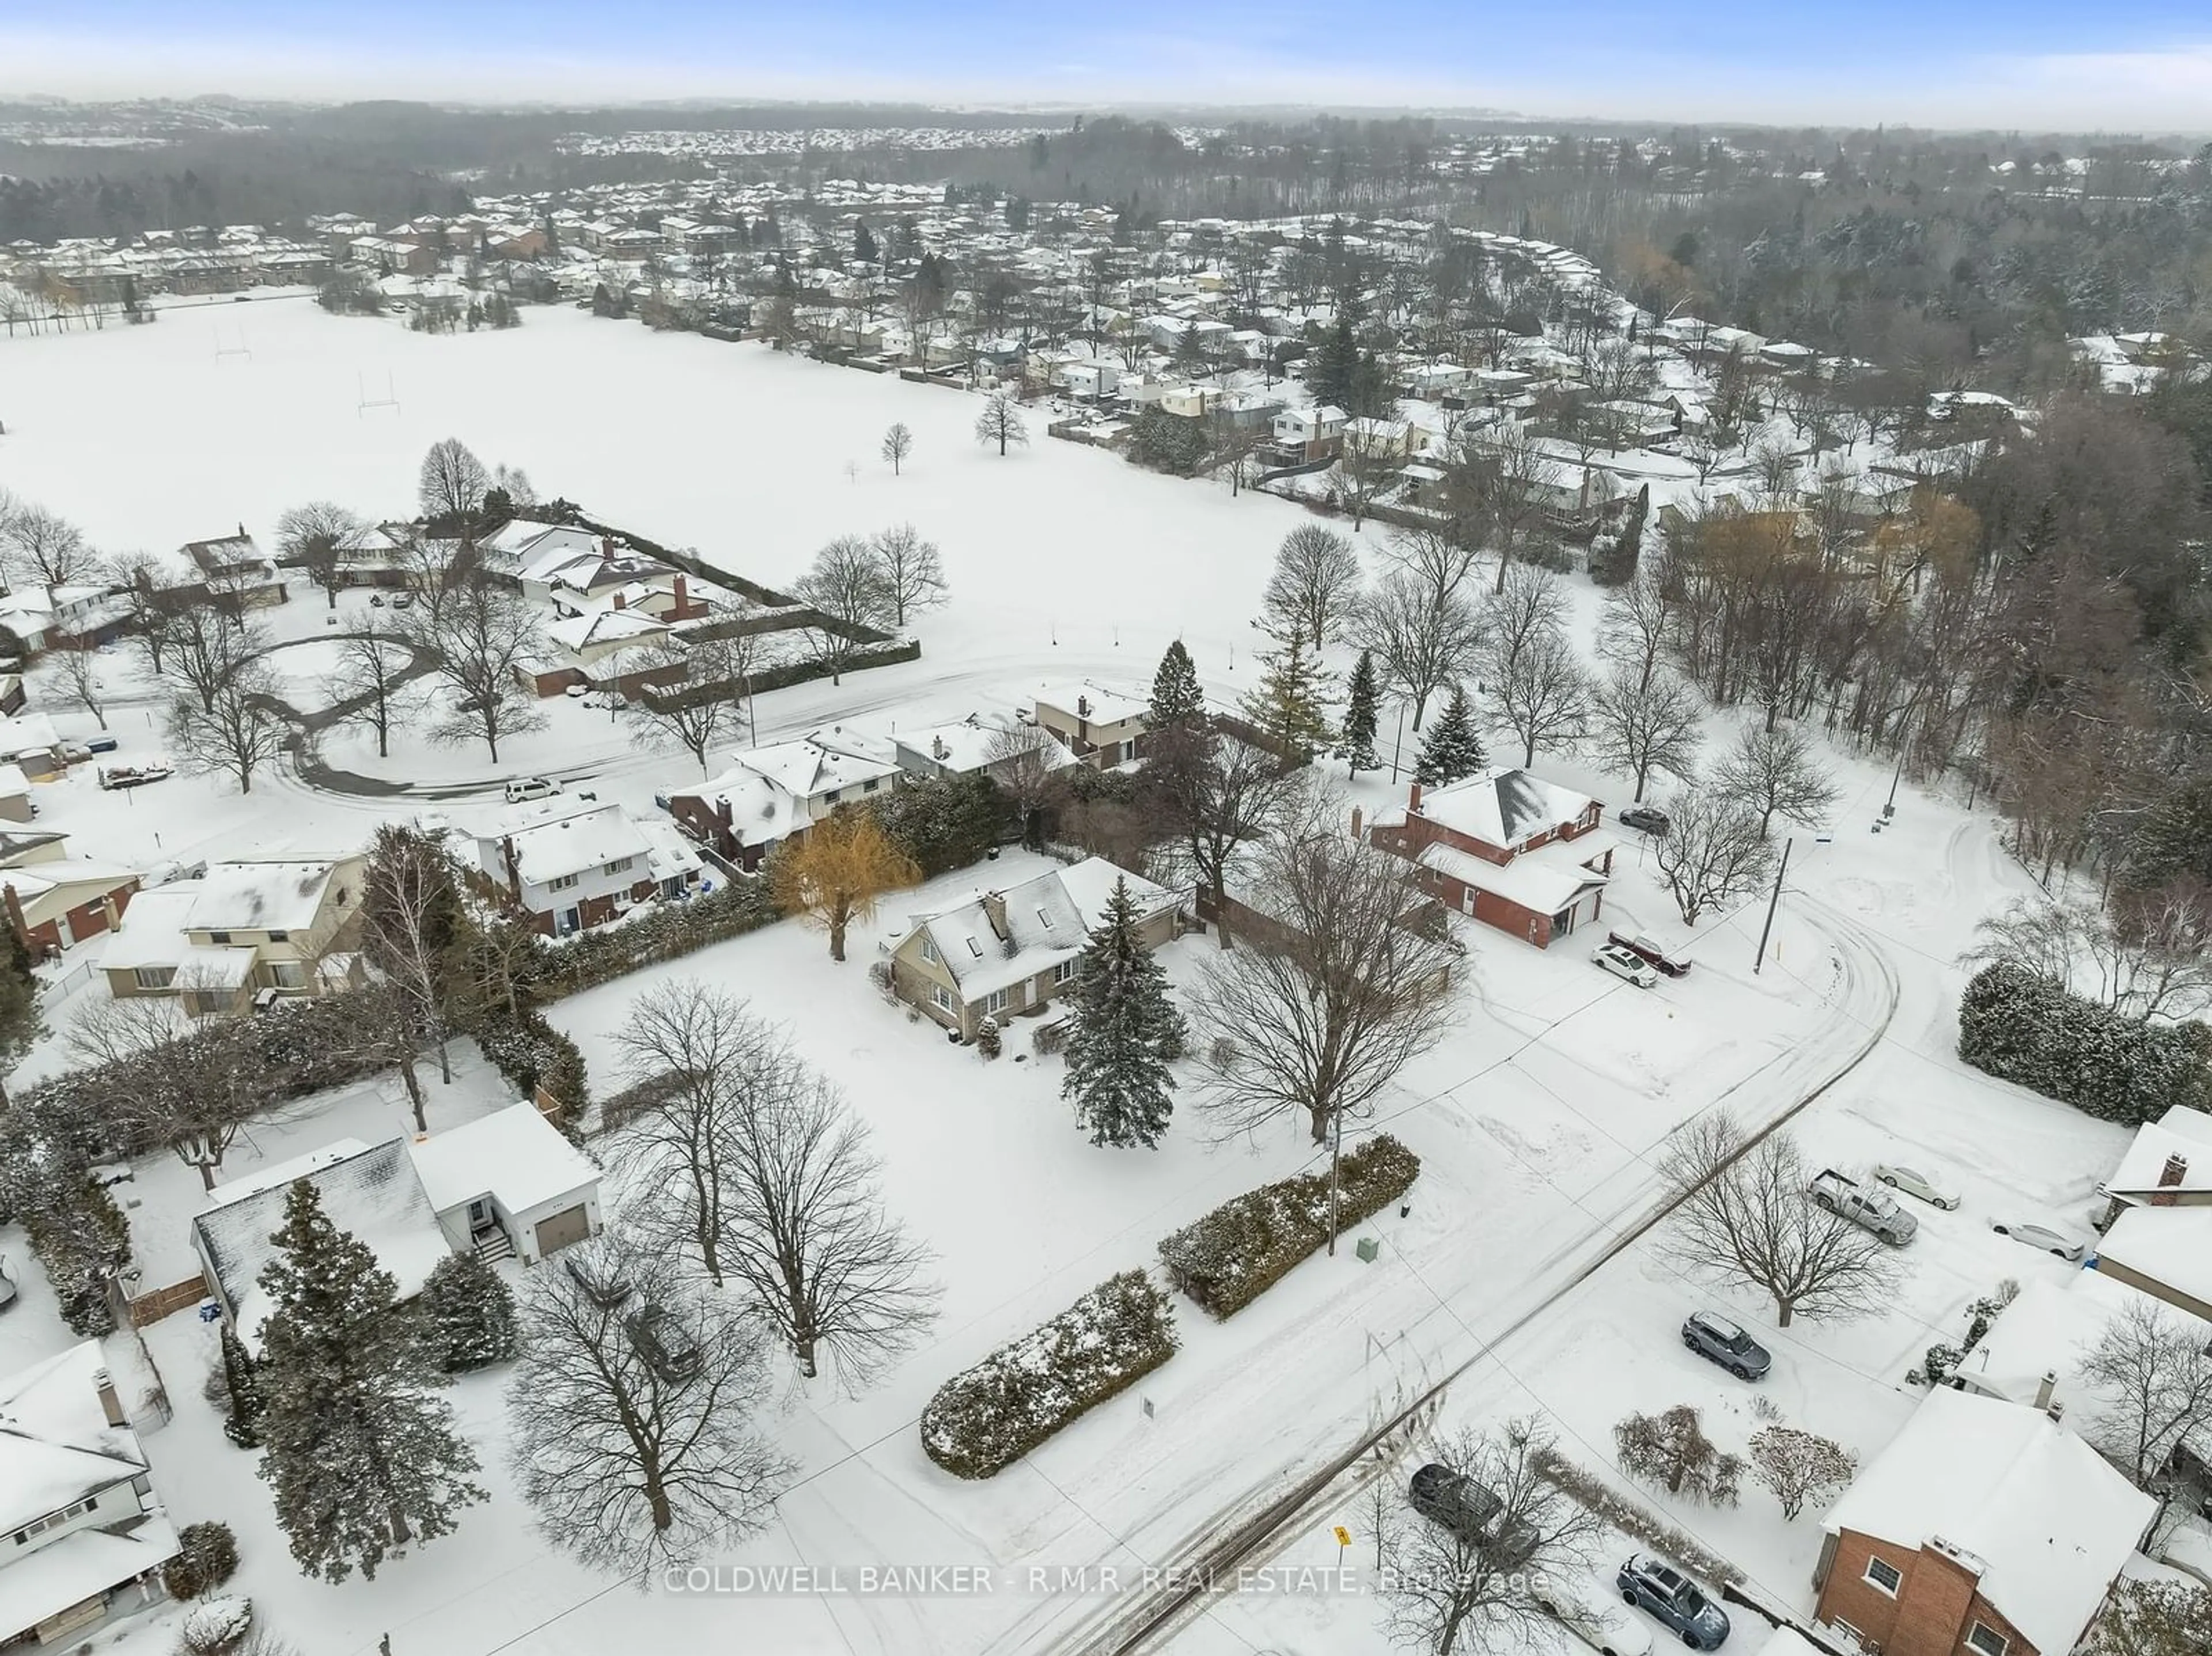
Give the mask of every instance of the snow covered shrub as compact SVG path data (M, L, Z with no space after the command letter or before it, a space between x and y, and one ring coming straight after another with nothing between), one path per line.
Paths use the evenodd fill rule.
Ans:
M2175 1103L2212 1108L2212 1029L2196 1021L2149 1023L2068 992L2061 985L2013 963L1999 961L1984 968L1970 981L1960 1000L1958 1052L1961 1059L1987 1072L2059 1100L2100 1119L2133 1126L2154 1120Z
M1921 1374L1930 1387L1946 1383L1963 1357L1959 1349L1947 1344L1939 1343L1929 1347L1924 1354Z
M222 1656L235 1648L245 1638L253 1619L251 1601L242 1598L210 1598L195 1607L185 1617L180 1636L180 1648L185 1656Z
M464 1372L508 1360L514 1355L517 1343L515 1307L512 1292L495 1271L473 1253L453 1255L440 1263L427 1279L419 1301L435 1359L447 1374Z
M986 1059L994 1059L1000 1056L1003 1046L1000 1026L995 1019L986 1016L977 1025L975 1043L978 1052Z
M1174 1284L1216 1318L1226 1318L1249 1304L1328 1240L1329 1180L1326 1172L1297 1174L1232 1198L1159 1244L1159 1253ZM1382 1133L1343 1155L1340 1167L1340 1234L1403 1196L1419 1173L1419 1158L1396 1139Z
M1117 1394L1169 1360L1177 1345L1170 1295L1139 1271L1113 1277L1048 1322L998 1350L940 1387L922 1412L921 1443L931 1460L956 1477L987 1478L1030 1452L1091 1409Z
M552 1027L534 1008L526 1007L518 1017L501 1013L474 1032L483 1052L513 1087L527 1098L540 1087L562 1107L562 1114L556 1122L566 1130L582 1116L589 1098L585 1060L573 1040Z
M235 1573L239 1561L234 1535L227 1525L215 1520L190 1524L179 1532L179 1551L162 1567L162 1584L172 1598L182 1600L198 1598L225 1585Z

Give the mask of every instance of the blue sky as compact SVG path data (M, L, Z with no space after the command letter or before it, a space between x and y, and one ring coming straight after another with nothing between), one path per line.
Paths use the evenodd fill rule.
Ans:
M1501 4L1492 0L1113 0L1092 6L1059 0L792 0L780 6L692 0L79 0L65 8L0 0L0 90L94 96L216 91L307 97L398 96L506 100L714 97L911 99L966 103L1184 101L1495 106L1540 114L1802 122L1901 120L1931 125L2212 130L2212 4L2204 0L1864 0L1814 8L1799 0L1705 0L1693 6L1609 0Z

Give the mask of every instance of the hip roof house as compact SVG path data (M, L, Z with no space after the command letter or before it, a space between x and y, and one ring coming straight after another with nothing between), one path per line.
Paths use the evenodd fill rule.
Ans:
M1370 844L1418 864L1421 887L1454 909L1545 949L1556 938L1599 918L1617 841L1599 829L1602 806L1595 799L1548 782L1523 769L1496 768L1432 791L1412 783L1406 804L1377 812L1366 832Z

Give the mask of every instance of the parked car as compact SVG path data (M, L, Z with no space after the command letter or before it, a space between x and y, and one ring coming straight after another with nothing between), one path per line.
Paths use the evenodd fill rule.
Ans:
M562 693L564 696L572 699L582 699L589 694L589 686L581 682L574 682L564 687Z
M1883 1163L1875 1165L1872 1170L1874 1178L1883 1185L1913 1196L1941 1210L1954 1210L1959 1207L1960 1199L1957 1192L1941 1185L1922 1171L1903 1164Z
M1991 1225L1993 1232L2076 1263L2084 1256L2084 1245L2049 1227L2032 1222L2009 1223L2000 1222Z
M1647 1611L1674 1631L1691 1648L1708 1652L1717 1649L1727 1640L1730 1629L1728 1615L1683 1573L1660 1560L1638 1553L1620 1565L1616 1585L1626 1601Z
M1620 944L1608 943L1594 949L1592 956L1594 961L1610 973L1647 990L1657 984L1659 974L1652 966L1640 956Z
M1650 834L1663 837L1668 830L1669 820L1665 813L1655 808L1640 804L1633 804L1624 808L1618 814L1618 819L1622 824Z
M1910 1244L1917 1234L1917 1220L1886 1192L1867 1186L1832 1169L1823 1169L1811 1180L1807 1192L1816 1204L1869 1230L1893 1246Z
M173 768L166 760L154 760L137 765L102 766L98 773L98 786L106 791L130 789L168 779L173 773Z
M5 1311L15 1303L17 1297L17 1287L9 1273L4 1256L0 1256L0 1311Z
M1629 935L1613 931L1608 933L1608 942L1636 955L1664 975L1680 978L1689 974L1692 963L1685 958L1668 953L1660 943L1647 933Z
M100 736L88 739L83 744L88 755L100 755L118 751L119 745L118 739L112 736Z
M1539 1538L1524 1525L1515 1526L1502 1537L1497 1528L1505 1504L1497 1493L1478 1481L1437 1462L1422 1465L1410 1479L1407 1499L1416 1512L1481 1549L1494 1550L1511 1557L1522 1557L1533 1550Z
M395 594L391 602L391 607L396 610L405 610L413 608L415 597L412 592L403 591Z
M545 798L562 792L558 781L539 777L511 779L505 785L505 797L507 803L520 803Z
M1772 1364L1771 1354L1737 1325L1712 1313L1700 1311L1692 1313L1682 1325L1681 1336L1686 1347L1746 1380L1762 1379Z
M1533 1594L1536 1605L1602 1656L1648 1656L1654 1641L1649 1627L1628 1612L1605 1587L1601 1578L1579 1572L1547 1570L1537 1575Z

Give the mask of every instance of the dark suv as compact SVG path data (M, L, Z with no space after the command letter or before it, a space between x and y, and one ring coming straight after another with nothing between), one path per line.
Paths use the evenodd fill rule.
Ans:
M1647 1611L1674 1630L1690 1648L1708 1652L1716 1650L1727 1640L1730 1629L1729 1618L1694 1582L1673 1567L1646 1555L1632 1555L1620 1568L1616 1583L1626 1601Z
M1618 820L1625 825L1647 834L1662 837L1668 833L1669 820L1664 812L1649 806L1636 804L1622 809L1618 814Z
M1725 1368L1741 1379L1753 1381L1761 1378L1770 1370L1771 1355L1735 1323L1712 1313L1701 1311L1692 1313L1682 1325L1681 1336L1686 1348Z
M1407 1498L1416 1512L1478 1547L1512 1560L1532 1553L1539 1538L1524 1525L1516 1525L1501 1537L1497 1527L1505 1503L1496 1493L1480 1482L1441 1464L1431 1463L1419 1468L1411 1479Z

